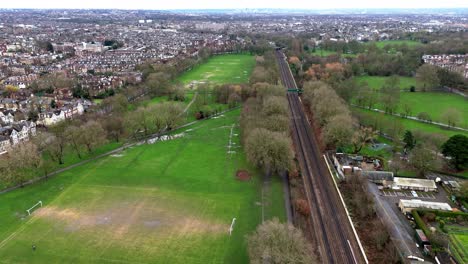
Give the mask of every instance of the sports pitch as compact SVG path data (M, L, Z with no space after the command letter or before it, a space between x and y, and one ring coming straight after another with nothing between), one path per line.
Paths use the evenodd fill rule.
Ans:
M208 59L207 62L195 67L191 70L181 75L178 80L185 84L193 83L205 83L207 82L216 84L233 83L247 83L255 64L255 60L253 56L246 54L227 54L221 55L214 56Z
M218 118L200 122L175 133L184 135L176 139L141 145L128 149L117 155L109 156L65 172L49 180L8 193L0 195L0 263L247 263L248 259L244 239L261 221L263 212L266 218L277 216L284 220L285 216L281 185L278 180L274 180L270 189L271 193L262 210L260 173L249 166L240 147L238 123L239 109ZM249 181L237 181L234 176L236 169L248 169L255 176ZM25 211L40 199L45 205L28 217ZM229 227L234 216L236 220L233 233L229 236Z

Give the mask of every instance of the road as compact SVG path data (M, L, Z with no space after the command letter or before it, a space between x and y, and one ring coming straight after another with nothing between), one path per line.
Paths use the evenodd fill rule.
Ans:
M332 177L326 165L315 138L308 120L303 110L301 101L297 93L292 92L288 92L287 96L291 114L293 138L295 142L297 157L299 161L303 178L305 189L311 212L311 220L313 224L313 236L320 252L321 263L335 263L339 264L352 263L366 263L367 261L359 246L359 243L348 220L344 206L334 185ZM280 76L284 86L288 89L297 89L297 86L292 75L284 55L280 50L276 52L280 72Z

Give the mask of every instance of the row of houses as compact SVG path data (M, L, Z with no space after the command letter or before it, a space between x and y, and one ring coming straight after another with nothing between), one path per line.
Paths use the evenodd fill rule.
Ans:
M0 127L0 155L7 153L11 148L13 146L21 142L28 141L31 137L36 135L36 123L27 121L23 121L14 124L14 125L4 127Z

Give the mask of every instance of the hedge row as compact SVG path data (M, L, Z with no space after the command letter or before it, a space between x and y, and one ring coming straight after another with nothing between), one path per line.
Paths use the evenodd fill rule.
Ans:
M422 215L424 215L427 213L433 213L437 216L442 217L446 217L455 218L459 216L461 216L463 219L468 221L468 213L460 212L443 211L431 210L418 210L416 211Z
M429 230L424 222L421 218L417 210L412 210L412 214L415 220L416 224L420 230L421 229L424 233L425 235L429 237L430 233L431 234L430 230Z

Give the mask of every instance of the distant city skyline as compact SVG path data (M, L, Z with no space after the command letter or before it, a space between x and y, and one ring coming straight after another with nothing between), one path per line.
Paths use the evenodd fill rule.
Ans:
M292 3L287 1L273 1L259 0L253 1L249 0L227 1L201 0L190 1L182 0L138 0L126 1L104 0L90 0L72 1L44 0L40 1L34 0L23 0L18 2L14 1L4 2L0 3L0 8L29 8L52 9L142 9L163 10L186 9L247 9L264 8L287 9L357 9L364 8L375 9L398 8L468 8L468 1L464 0L449 0L443 1L437 0L396 0L391 1L357 0L353 1L345 0L319 1L301 0L297 0Z

